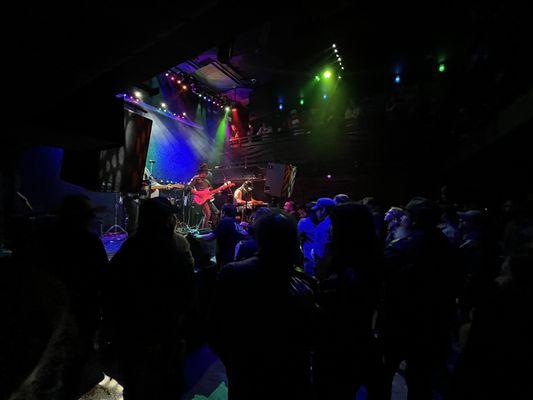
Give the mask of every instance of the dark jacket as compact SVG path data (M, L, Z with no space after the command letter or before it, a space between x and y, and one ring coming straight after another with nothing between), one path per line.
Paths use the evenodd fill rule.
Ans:
M214 329L210 342L227 369L230 399L268 399L285 397L304 398L309 388L310 336L312 332L312 318L314 310L313 293L305 281L284 271L281 275L274 275L273 270L280 267L273 262L263 261L256 257L226 265L219 274L212 325Z

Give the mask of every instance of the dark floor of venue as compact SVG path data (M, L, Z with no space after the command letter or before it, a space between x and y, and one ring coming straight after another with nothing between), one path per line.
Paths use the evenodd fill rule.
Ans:
M203 346L189 355L186 361L185 371L187 386L186 393L180 398L183 400L226 400L228 397L227 382L227 378L224 366L218 358L207 346ZM110 400L121 399L123 388L120 384L110 377L106 376L101 383L83 396L80 400ZM403 376L398 372L393 379L393 387L391 400L403 400L407 398L407 388ZM357 394L356 400L367 400L367 394L363 387ZM265 377L264 385L268 385L268 377ZM153 385L157 385L156 381Z

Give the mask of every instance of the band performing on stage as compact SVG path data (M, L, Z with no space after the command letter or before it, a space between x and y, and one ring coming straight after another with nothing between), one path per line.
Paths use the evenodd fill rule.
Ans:
M145 169L142 188L138 195L125 195L125 208L128 231L133 231L137 218L137 210L139 203L147 199L162 196L168 198L175 207L175 212L178 222L178 227L185 232L200 230L205 230L216 225L220 217L220 212L216 204L222 205L231 203L236 206L238 220L248 221L253 212L259 208L269 206L267 202L253 198L254 184L253 180L247 179L236 189L232 191L236 183L225 179L217 188L212 185L213 176L212 171L207 163L202 163L188 183L162 183L156 179L148 168Z

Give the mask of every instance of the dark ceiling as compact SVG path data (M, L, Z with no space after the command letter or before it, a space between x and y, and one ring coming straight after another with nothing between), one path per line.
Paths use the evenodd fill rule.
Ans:
M392 4L333 0L323 4L300 1L285 2L201 1L179 3L167 1L119 4L109 1L86 1L67 4L42 3L31 7L26 5L11 14L15 23L8 41L12 71L10 98L14 106L19 129L9 136L18 137L20 133L28 133L28 141L35 141L35 130L47 124L50 132L56 129L77 130L88 119L86 114L95 112L105 117L107 107L105 99L112 99L115 94L198 55L208 49L233 43L236 56L235 69L247 79L255 78L258 85L284 84L309 75L326 59L325 51L334 41L341 49L347 77L367 83L370 91L398 66L417 78L423 77L426 67L443 54L450 60L459 60L457 70L464 68L465 55L480 41L490 42L497 53L498 62L511 63L518 68L524 68L527 44L531 38L526 10L507 3L474 5L428 2L423 6L400 3ZM45 142L47 133L39 133L38 137Z

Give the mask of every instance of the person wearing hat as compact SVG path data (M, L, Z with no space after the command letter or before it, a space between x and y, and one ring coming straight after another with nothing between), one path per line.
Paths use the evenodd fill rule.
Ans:
M241 186L235 190L233 198L234 198L234 205L238 207L246 207L248 203L249 203L255 200L252 197L253 185L252 181L246 180Z
M407 381L410 398L431 398L432 390L432 379L436 374L445 373L447 351L450 339L449 335L453 322L456 298L460 284L459 264L453 247L437 227L440 211L436 203L421 197L414 197L403 209L407 215L400 220L405 236L389 243L385 250L385 293L380 328L384 345L384 353L386 377L384 382L386 393L384 398L390 397L391 382L400 362L405 359L409 366Z
M405 210L400 207L391 207L385 214L384 219L387 229L387 234L385 240L385 244L387 245L394 241L402 238L406 236L405 229L403 222L407 216Z
M315 266L323 260L326 254L326 247L329 241L331 224L330 213L336 205L333 199L329 198L319 198L312 209L315 213L316 219L318 223L316 227L313 247L312 250L312 256ZM315 272L314 270L308 272L314 277Z
M303 263L304 271L311 276L314 274L315 264L313 257L313 250L315 243L315 238L317 226L319 222L316 217L316 213L312 210L316 203L312 202L305 205L305 209L306 215L300 219L297 225L301 250L303 254Z
M208 179L209 175L209 168L207 163L202 163L199 167L196 174L187 185L191 188L191 192L194 194L206 189L212 189L212 185ZM212 217L218 215L219 211L212 201L206 201L201 207L203 217L201 225L201 229L209 228L209 222L211 221Z
M253 188L253 182L247 179L240 187L236 189L233 195L233 203L237 208L237 212L245 214L248 212L248 216L251 212L252 206L266 206L267 204L261 201L257 200L252 197Z

